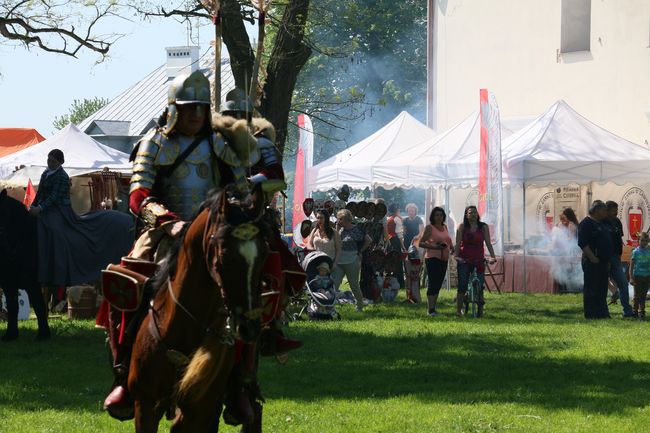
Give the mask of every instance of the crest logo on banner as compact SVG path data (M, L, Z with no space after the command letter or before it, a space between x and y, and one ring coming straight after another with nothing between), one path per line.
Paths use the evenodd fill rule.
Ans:
M644 231L648 230L649 226L648 221L650 214L650 203L643 189L637 187L633 187L626 191L622 197L619 204L619 216L625 228L624 233L628 245L637 245L638 241L638 233Z
M555 208L554 203L555 195L553 191L549 191L544 194L540 199L536 207L536 219L538 227L544 227L547 232L550 233L554 226L554 222Z

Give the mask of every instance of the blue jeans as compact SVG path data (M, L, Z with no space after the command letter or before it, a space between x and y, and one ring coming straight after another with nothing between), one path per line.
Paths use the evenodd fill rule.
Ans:
M611 259L611 266L609 276L618 288L619 296L624 315L630 315L634 313L629 303L629 291L628 280L626 276L619 256L613 256Z
M458 281L458 292L462 293L466 292L468 287L470 274L475 267L476 269L476 265L467 263L460 263L457 265ZM484 273L477 271L477 275L479 282L479 291L482 292L484 281Z

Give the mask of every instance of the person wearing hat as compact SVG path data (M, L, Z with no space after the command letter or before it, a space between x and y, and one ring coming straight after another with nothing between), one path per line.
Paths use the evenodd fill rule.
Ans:
M317 266L318 274L309 284L312 291L321 293L327 296L331 300L335 295L334 282L330 274L330 265L326 262L322 262Z
M225 136L231 136L238 141L248 142L250 147L258 149L260 154L260 160L251 167L253 174L249 179L252 184L261 183L263 190L268 193L272 193L283 190L287 187L282 166L282 157L275 145L276 134L273 125L266 119L259 117L253 117L254 109L251 99L243 89L236 88L226 93L226 100L220 115L213 116L213 123L216 129L224 132Z
M201 71L196 71L190 74L180 74L171 82L168 93L168 104L157 126L151 129L136 145L131 155L133 163L133 174L130 184L129 207L134 214L142 218L148 227L156 227L163 222L176 219L189 220L207 196L208 191L234 182L242 191L247 189L246 168L259 160L259 151L245 137L237 135L235 128L213 129L210 117L210 83Z
M211 190L219 190L232 183L243 195L249 191L248 168L260 162L259 139L249 132L247 119L217 122L210 115L210 83L201 71L179 74L171 83L168 90L168 104L157 125L145 134L132 150L133 172L130 183L129 208L138 218L144 227L130 257L155 262L165 257L163 247L171 245L185 223L192 218ZM104 408L113 416L119 419L127 419L133 416L133 405L127 393L126 384L131 342L126 342L123 347L111 347L114 362L115 386L104 402ZM122 313L110 309L108 329L110 334L117 332L120 322L111 318ZM299 347L302 343L291 341L288 349Z

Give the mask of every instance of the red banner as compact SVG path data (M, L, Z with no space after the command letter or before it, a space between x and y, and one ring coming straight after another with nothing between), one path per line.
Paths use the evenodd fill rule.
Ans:
M502 166L499 111L494 95L486 89L480 89L480 151L478 197L478 209L482 219L490 228L491 241L497 254L502 250L503 217L502 182Z
M292 226L295 228L300 226L301 223L306 217L303 211L302 204L306 197L305 190L305 183L306 171L311 165L313 142L313 132L310 117L304 114L298 115L299 141L296 160L296 167L294 180L293 201ZM295 234L297 230L294 230L294 242L301 247L302 239L296 238Z
M31 180L29 178L27 187L25 193L23 203L29 210L29 208L33 202L36 196L36 192Z

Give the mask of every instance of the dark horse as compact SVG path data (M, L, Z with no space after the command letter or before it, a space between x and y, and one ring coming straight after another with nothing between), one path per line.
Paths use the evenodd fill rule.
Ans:
M7 191L3 189L0 193L0 286L5 294L7 304L8 320L7 331L2 338L3 341L15 340L18 336L17 318L18 312L18 289L25 289L28 295L30 303L37 316L38 322L38 330L37 339L42 340L48 339L50 335L47 319L48 314L41 291L41 287L37 279L37 235L36 218L31 217L23 204L7 195Z
M229 376L233 368L235 357L234 338L253 343L258 337L260 329L261 299L260 288L262 268L268 252L267 240L268 228L260 219L263 210L262 193L258 193L254 203L248 209L229 201L227 193L223 192L210 198L198 215L186 228L168 257L167 262L159 272L154 283L157 290L152 307L139 329L133 349L127 386L135 403L135 426L138 433L156 432L160 418L174 406L178 408L171 432L207 432L218 422L223 405ZM191 359L185 367L176 361L179 357Z

